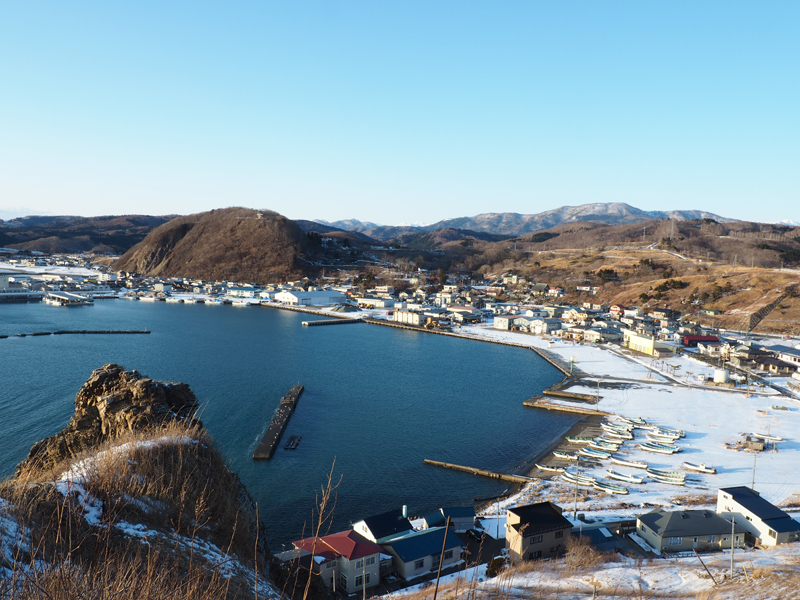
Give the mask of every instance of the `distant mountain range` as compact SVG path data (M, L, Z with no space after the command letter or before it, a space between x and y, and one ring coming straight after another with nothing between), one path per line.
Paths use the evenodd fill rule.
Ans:
M718 222L729 222L736 221L709 212L697 210L645 211L624 203L595 203L576 206L564 206L556 209L534 214L504 213L485 213L470 217L462 217L447 219L428 225L413 226L409 225L388 226L351 219L332 222L316 220L314 222L345 230L358 232L377 240L385 241L415 233L425 233L448 228L516 237L569 223L592 222L612 225L636 223L653 219L672 219L681 220L712 219Z

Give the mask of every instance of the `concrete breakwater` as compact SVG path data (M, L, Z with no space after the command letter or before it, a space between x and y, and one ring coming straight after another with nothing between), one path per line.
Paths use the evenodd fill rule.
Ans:
M253 459L270 459L274 453L278 445L290 418L294 411L298 400L304 389L304 386L299 384L292 387L289 392L285 396L281 398L279 406L267 430L260 443L253 454Z
M358 323L362 323L364 321L361 319L343 319L328 320L302 321L302 326L310 327L313 326L339 325L348 324Z
M48 332L39 332L14 334L15 337L33 337L51 335L86 334L149 334L152 332L148 330L58 330L60 331ZM0 335L0 339L4 339L9 337L9 335L3 334Z
M509 474L492 471L484 469L476 468L428 459L424 459L424 463L430 465L464 472L476 475L517 483L527 483L535 480L536 478L518 475Z
M369 324L398 328L425 333L429 333L500 345L520 348L532 351L538 355L566 376L570 375L568 365L559 359L544 350L531 346L517 343L478 337L433 329L426 329L421 327L366 317L362 321Z

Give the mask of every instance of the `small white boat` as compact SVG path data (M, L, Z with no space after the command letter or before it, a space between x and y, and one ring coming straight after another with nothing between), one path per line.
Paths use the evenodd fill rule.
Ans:
M579 457L575 454L571 454L561 451L553 451L553 455L558 458L565 459L563 460L577 461Z
M167 297L166 300L167 303L183 303L183 299L172 297Z
M560 474L561 479L570 483L576 483L579 485L591 487L595 485L596 481L595 477L581 475L577 475L568 471L566 471Z
M685 482L682 480L667 478L655 475L649 475L650 479L658 483L674 485L683 486L685 485Z
M783 441L783 438L778 436L773 436L768 434L754 433L749 434L753 437L765 440L766 441L771 441L776 442Z
M685 480L685 473L680 471L668 470L664 470L652 468L647 469L647 474L650 476L655 476L663 478L676 479L681 481Z
M612 494L616 494L623 495L629 493L628 489L624 487L608 483L602 482L596 482L594 485L595 489L606 492Z
M540 463L535 463L536 468L542 471L563 473L566 470L562 467L555 467L544 465L538 464Z
M657 434L649 431L646 435L647 439L659 443L666 443L671 444L678 440L680 436L673 436Z
M628 460L617 457L612 457L611 461L617 465L629 467L633 468L646 469L648 468L648 463L643 461Z
M643 478L632 475L621 473L616 472L611 468L609 468L606 474L609 478L627 482L628 483L636 484L640 484L644 483Z
M584 448L580 450L579 449L578 454L589 457L599 459L606 459L610 458L611 454L610 452L596 450L589 448Z
M608 442L593 441L589 442L588 446L594 450L605 451L617 451L619 448L619 444Z
M681 449L677 447L670 448L665 446L660 445L651 443L646 443L638 445L643 450L654 453L667 454L673 454L680 451Z
M607 431L603 435L609 438L613 441L614 439L623 440L633 440L633 435L629 433L618 432L614 431Z
M688 470L693 471L709 474L717 474L715 467L707 467L704 463L696 464L687 462L683 462L683 467Z

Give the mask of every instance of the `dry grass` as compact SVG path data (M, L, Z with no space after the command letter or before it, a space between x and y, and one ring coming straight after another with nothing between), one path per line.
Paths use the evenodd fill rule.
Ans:
M83 491L76 485L70 494L56 488L60 476L81 462L62 463L46 473L26 473L25 480L9 480L0 485L0 496L8 502L6 511L25 527L26 541L17 548L10 568L13 576L0 591L0 598L34 598L150 599L169 598L202 600L253 597L253 576L245 571L254 568L264 573L255 508L237 477L231 473L203 430L182 423L171 423L159 429L130 434L83 457ZM102 518L98 525L87 524L86 513L92 497L102 502ZM149 535L128 537L125 527L144 527Z

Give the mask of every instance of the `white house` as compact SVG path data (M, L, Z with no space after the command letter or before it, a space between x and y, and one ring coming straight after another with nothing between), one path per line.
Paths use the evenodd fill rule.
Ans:
M346 297L342 294L335 291L326 290L324 291L307 292L297 291L284 291L276 293L274 297L276 301L291 305L306 306L320 306L336 304L345 301Z
M762 546L773 546L783 543L800 541L800 524L783 511L761 497L758 492L747 487L739 486L719 489L716 512L726 519L733 518L738 526L743 527L755 540L753 545Z

